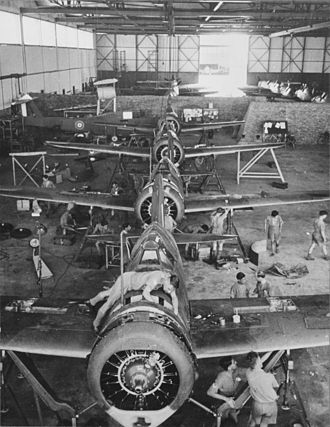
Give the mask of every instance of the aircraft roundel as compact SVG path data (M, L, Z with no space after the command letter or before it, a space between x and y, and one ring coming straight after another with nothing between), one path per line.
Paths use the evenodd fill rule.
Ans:
M81 120L77 120L74 125L76 130L83 130L85 126L85 123Z

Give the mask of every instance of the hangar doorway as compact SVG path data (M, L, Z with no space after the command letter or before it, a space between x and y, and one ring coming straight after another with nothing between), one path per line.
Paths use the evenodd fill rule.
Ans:
M249 36L242 34L225 34L223 35L200 35L200 54L199 77L199 84L216 91L218 96L242 96L244 93L237 88L246 85L247 77L248 45Z

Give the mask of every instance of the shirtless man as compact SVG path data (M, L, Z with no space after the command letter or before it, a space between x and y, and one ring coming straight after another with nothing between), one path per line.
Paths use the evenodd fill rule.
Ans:
M123 283L123 293L125 294L130 291L135 290L143 290L142 297L146 300L152 302L157 302L156 297L150 294L154 290L161 288L171 297L174 313L178 315L178 299L175 290L178 286L179 281L177 276L167 271L155 270L156 271L138 272L126 272L121 276L119 276L113 286L109 289L100 292L94 297L87 302L92 306L93 306L107 298L106 302L101 306L93 323L95 331L97 331L102 319L106 313L121 296L121 288Z
M231 356L226 356L220 360L219 364L222 369L222 371L218 373L217 377L207 391L207 395L212 397L218 400L222 403L218 408L218 412L220 412L224 419L230 417L237 423L237 412L235 408L235 402L233 398L241 379L238 375L237 364L236 360Z

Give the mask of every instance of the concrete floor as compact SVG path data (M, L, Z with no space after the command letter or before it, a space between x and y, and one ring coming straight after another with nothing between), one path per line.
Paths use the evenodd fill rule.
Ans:
M280 253L270 258L268 251L259 256L259 268L265 269L278 261L290 268L301 263L307 265L309 272L306 276L293 280L272 276L267 277L277 295L329 294L329 263L321 258L321 254L315 250L316 261L311 262L304 259L309 245L313 219L320 209L329 209L328 205L319 203L278 207L279 212L285 222ZM94 247L87 247L81 252L79 268L71 263L79 248L79 242L70 247L52 245L52 241L62 208L61 206L47 219L43 214L39 220L47 226L48 232L42 239L42 257L55 275L43 282L44 296L72 298L90 298L104 286L104 281L110 281L118 275L118 269L112 268L108 270L91 268L96 266L96 252ZM325 146L298 146L295 151L282 149L276 151L284 176L289 185L288 190L275 189L270 185L272 180L243 180L240 185L236 184L236 159L234 155L217 158L217 167L227 192L244 194L265 191L276 194L292 191L325 189L329 187L329 149ZM327 427L329 417L329 348L293 351L295 363L294 377L304 402L312 427ZM30 238L18 240L12 239L0 241L0 294L29 297L38 296L36 276L31 257L32 251L28 244ZM254 283L254 265L250 263L234 264L227 270L218 270L202 261L185 261L184 265L187 275L187 286L189 299L227 298L238 270L245 272L248 280ZM34 357L42 372L53 386L60 398L68 401L75 407L81 409L92 403L85 382L85 362L80 360L62 360L58 358ZM246 249L255 241L264 239L264 219L272 209L265 208L235 212L234 221ZM164 423L164 427L209 426L212 420L197 407L187 404L170 420ZM16 227L26 227L35 232L35 221L28 212L17 212L15 200L0 198L0 220L11 223ZM200 363L200 376L193 396L208 404L205 392L216 374L217 360L207 359ZM27 413L30 425L37 424L36 412L33 401L33 396L24 380L18 380L13 371L12 384L17 392L19 401ZM114 165L113 161L107 160L95 163L95 175L87 182L94 188L105 189L105 176L109 177ZM107 421L101 411L95 408L80 417L80 425L107 425ZM11 165L8 159L2 158L0 162L0 179L2 185L12 183ZM16 416L12 401L7 404L13 409L1 418L1 425L26 425L21 417ZM236 143L223 131L215 134L214 142L223 145ZM187 218L189 222L209 222L209 215L197 215ZM56 417L46 410L44 425L56 425ZM82 169L82 165L69 158L72 170L77 173ZM290 425L290 417L284 414L284 419L280 414L279 425L283 426ZM246 425L248 409L241 412L239 426ZM73 188L72 183L65 182L58 185L59 190ZM260 165L261 170L267 170L269 158L263 158ZM112 219L113 226L119 228L120 218L117 213ZM223 422L222 426L231 426L228 422ZM191 144L193 136L186 140ZM64 163L63 158L58 159Z

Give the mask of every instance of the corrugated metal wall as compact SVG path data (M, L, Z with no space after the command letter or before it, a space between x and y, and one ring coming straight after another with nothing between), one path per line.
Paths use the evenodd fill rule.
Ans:
M305 82L315 82L325 90L329 90L330 62L330 37L282 37L272 38L260 36L251 36L249 42L248 75L248 84L256 84L258 79L267 80L277 79L283 81L287 80Z
M98 78L120 77L122 87L129 86L140 80L161 80L172 75L178 75L186 82L197 82L199 70L199 36L180 36L150 35L129 35L97 34L96 38Z
M59 93L72 91L74 86L77 90L81 90L82 84L89 81L89 77L96 77L96 58L94 46L94 38L92 33L87 32L41 20L27 17L22 17L17 14L0 11L0 110L9 107L12 100L18 97L20 93L45 91Z

